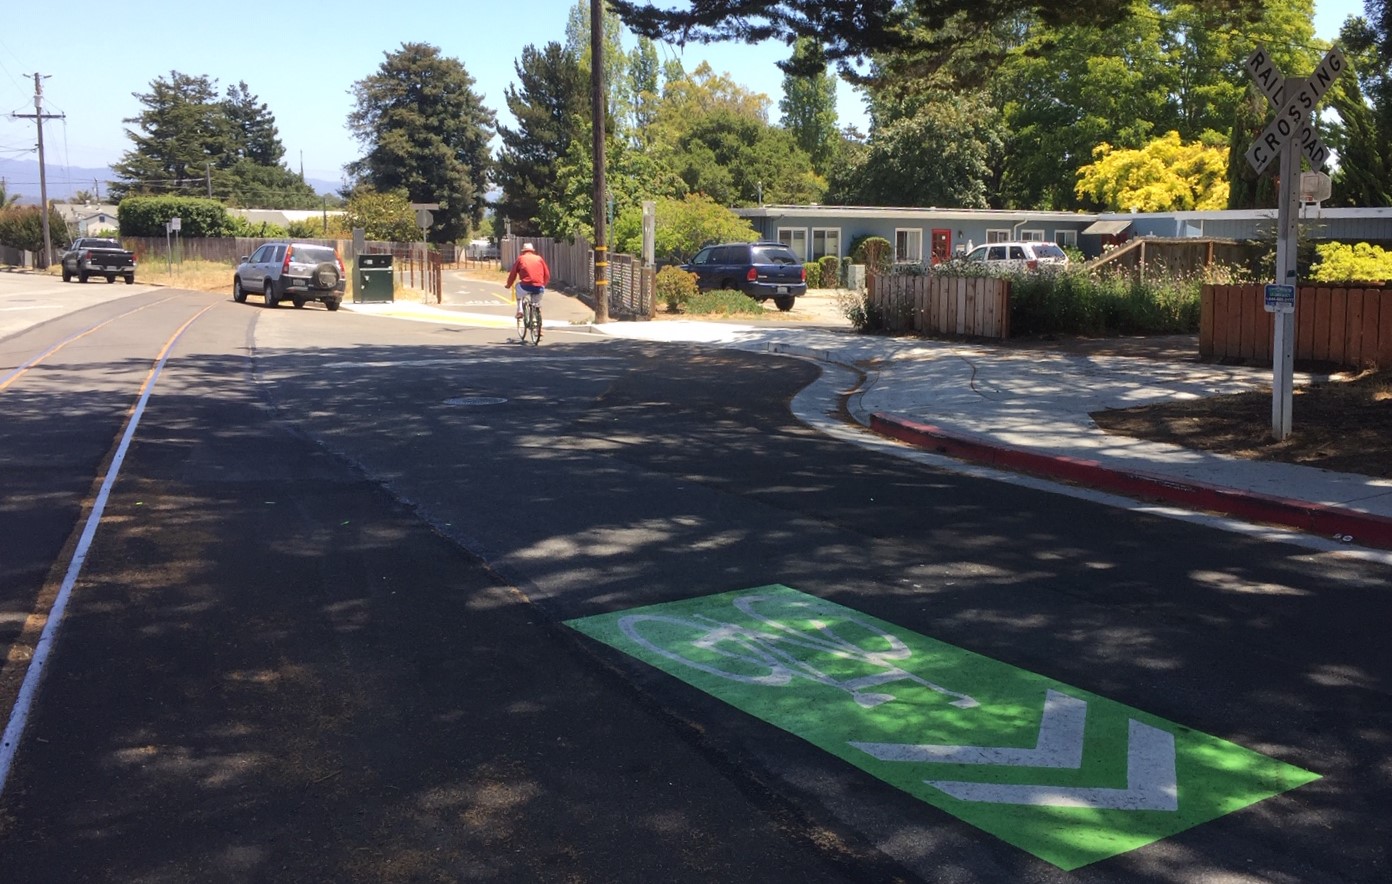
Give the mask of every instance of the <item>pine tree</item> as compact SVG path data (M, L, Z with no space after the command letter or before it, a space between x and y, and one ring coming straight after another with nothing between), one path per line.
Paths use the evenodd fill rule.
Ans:
M523 49L522 57L515 65L519 86L508 86L505 97L509 110L517 121L517 128L497 127L502 143L498 156L495 182L503 191L498 207L499 217L511 220L513 232L519 235L540 234L536 225L541 201L556 192L558 165L573 142L589 137L582 129L582 121L587 113L588 97L584 78L576 55L552 41L541 50L529 45Z
M460 239L482 219L491 164L489 145L495 125L494 115L473 90L474 79L457 59L443 57L438 47L422 43L403 43L400 49L387 55L375 73L353 84L356 107L347 120L349 129L365 149L364 157L348 165L349 173L381 192L405 189L411 202L432 202L440 204L430 236L434 241L447 242Z

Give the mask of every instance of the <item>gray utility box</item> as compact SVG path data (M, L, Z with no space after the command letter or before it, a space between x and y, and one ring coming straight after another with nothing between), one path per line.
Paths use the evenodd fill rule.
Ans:
M392 255L372 254L362 254L357 257L353 296L353 303L394 302L394 271Z

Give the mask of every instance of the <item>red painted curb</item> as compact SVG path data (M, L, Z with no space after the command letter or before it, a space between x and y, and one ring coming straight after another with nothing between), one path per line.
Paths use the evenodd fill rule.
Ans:
M1361 545L1392 549L1392 519L1337 506L1271 496L1232 488L1181 481L1140 472L1112 469L1098 462L1060 455L1049 455L1003 446L894 415L876 412L870 416L870 428L877 433L927 450L1015 472L1023 472L1144 499L1154 499L1259 522L1286 526L1313 534L1350 536Z

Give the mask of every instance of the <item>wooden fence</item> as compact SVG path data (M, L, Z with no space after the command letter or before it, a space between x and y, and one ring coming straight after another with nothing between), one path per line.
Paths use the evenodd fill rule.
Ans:
M1296 300L1294 356L1296 361L1331 364L1346 368L1392 368L1392 288L1299 286ZM1210 362L1267 364L1272 361L1273 315L1264 310L1264 285L1205 285L1201 293L1200 358Z
M867 280L867 303L878 309L885 320L887 330L1004 339L1009 337L1010 280L987 277L966 277L932 273L921 275L884 275L871 273Z
M136 254L137 262L156 269L167 261L200 260L234 265L266 242L285 241L285 238L259 238L237 237L205 238L123 237L117 237L124 247ZM438 251L424 251L421 243L396 243L381 241L366 241L363 254L393 254L396 285L424 291L438 303L442 298L442 264L445 259ZM294 241L319 244L335 249L349 268L353 266L357 256L352 239L299 238Z
M547 262L554 285L567 289L580 296L589 306L594 307L594 250L588 241L579 236L572 242L539 237L519 238L503 238L500 244L500 263L503 268L511 267L524 242L530 242ZM655 269L642 266L641 258L624 254L609 254L609 273L608 312L611 319L650 320L655 314Z
M1205 237L1173 238L1146 236L1132 240L1113 249L1086 264L1087 270L1105 269L1126 271L1144 280L1148 274L1159 277L1193 276L1216 264L1254 270L1265 248L1262 244L1221 238Z

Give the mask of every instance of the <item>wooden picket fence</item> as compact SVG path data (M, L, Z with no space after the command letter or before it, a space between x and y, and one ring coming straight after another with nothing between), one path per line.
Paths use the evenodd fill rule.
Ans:
M1344 287L1303 285L1298 287L1296 300L1294 360L1351 368L1392 368L1392 287ZM1264 311L1264 285L1205 285L1201 292L1200 359L1210 362L1266 364L1272 360L1273 314Z
M1009 312L1010 280L989 277L966 277L935 273L920 275L889 275L870 273L867 278L867 303L881 312L888 331L1007 339L1010 333Z

